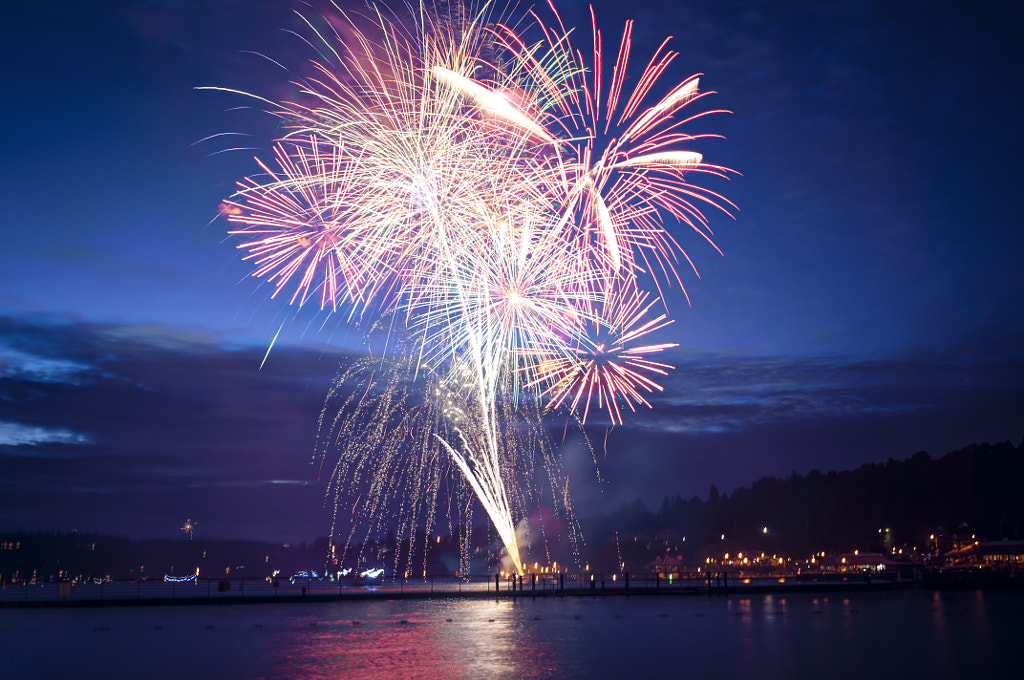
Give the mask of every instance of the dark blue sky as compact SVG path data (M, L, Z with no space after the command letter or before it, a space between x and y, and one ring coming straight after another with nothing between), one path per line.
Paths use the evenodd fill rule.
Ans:
M631 7L637 56L669 34L680 54L672 79L703 72L702 87L719 92L707 104L734 112L705 120L702 130L727 136L702 147L709 161L735 168L743 176L715 186L741 207L735 218L709 215L724 257L679 231L703 277L688 279L692 308L675 299L668 337L681 345L654 410L628 419L609 439L603 489L581 481L577 499L583 514L639 496L656 505L665 494L705 495L712 482L725 492L763 475L845 468L927 449L934 457L974 441L1019 440L1024 433L1024 234L1020 219L1022 65L1013 3L640 1ZM251 111L229 111L245 102L195 86L218 85L274 94L281 75L245 50L262 51L296 66L311 55L284 29L299 28L288 1L136 2L54 2L11 9L3 22L2 197L4 202L0 269L0 530L75 529L143 536L170 536L190 516L203 536L298 538L326 533L323 488L309 463L325 393L346 349L358 347L359 332L312 312L294 313L268 298L225 238L216 207L274 136L273 119ZM596 7L607 40L613 42L627 11L605 1ZM561 2L564 17L586 29L586 4ZM564 452L577 479L588 475L577 450ZM232 139L257 150L215 154ZM278 329L282 334L262 371L259 362ZM221 131L251 135L195 142Z

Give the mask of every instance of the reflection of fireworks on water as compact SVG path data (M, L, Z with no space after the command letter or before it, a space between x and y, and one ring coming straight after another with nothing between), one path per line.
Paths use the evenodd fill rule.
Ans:
M288 131L275 149L277 170L260 162L266 176L244 181L223 208L258 276L273 282L276 295L289 287L295 305L317 298L321 308L372 318L385 309L413 345L409 359L392 358L384 374L354 369L342 377L336 392L351 390L337 419L327 418L321 427L342 454L332 484L350 481L370 489L361 509L367 517L385 517L384 505L397 503L403 520L431 526L444 469L455 466L499 533L515 571L523 571L515 530L528 491L513 474L522 460L551 458L534 406L547 397L549 408L567 407L585 421L592 401L621 423L621 407L643 404L669 366L644 357L673 345L639 342L669 321L653 311L641 281L662 289L682 282L674 266L685 253L663 225L665 217L687 224L710 242L710 231L697 203L721 207L725 199L686 181L693 172L724 176L727 171L678 146L697 139L680 128L701 115L682 115L701 95L692 77L649 106L653 90L675 55L660 46L630 92L625 92L632 29L627 23L611 78L605 84L600 33L594 28L594 64L586 64L555 13L557 28L546 27L535 14L536 43L482 11L475 16L453 3L457 11L422 8L404 19L371 5L371 18L331 17L317 35L316 76L296 82L301 96L272 105ZM420 401L411 396L419 391L434 397Z

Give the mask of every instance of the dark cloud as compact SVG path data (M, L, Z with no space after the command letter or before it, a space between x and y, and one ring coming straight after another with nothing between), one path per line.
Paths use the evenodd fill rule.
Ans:
M193 518L204 536L297 539L326 533L330 524L324 505L325 483L315 456L318 419L337 369L357 356L277 346L261 370L265 347L224 347L216 338L153 326L37 323L0 319L0 346L7 348L0 378L0 529L82 529L142 536L175 535L184 518ZM937 456L973 441L1017 440L1024 432L1019 406L1024 400L1024 356L1012 349L1004 352L935 354L891 359L756 357L679 353L665 358L678 367L663 381L664 391L650 396L654 409L641 408L608 434L601 412L593 411L587 430L591 447L579 435L556 433L581 513L591 513L639 497L656 504L666 495L705 495L712 483L725 492L765 475L855 467L866 462L906 457L923 448Z
M6 491L0 510L0 524L6 528L71 528L164 535L180 521L176 514L208 518L203 529L220 535L303 536L321 534L328 524L311 521L319 515L323 492L310 461L314 450L317 416L340 357L282 348L272 353L261 371L264 348L224 349L210 339L152 327L69 324L34 325L5 320L0 326L10 365L0 379L0 459ZM253 520L268 506L280 506L281 514L262 526ZM60 381L39 366L75 366Z

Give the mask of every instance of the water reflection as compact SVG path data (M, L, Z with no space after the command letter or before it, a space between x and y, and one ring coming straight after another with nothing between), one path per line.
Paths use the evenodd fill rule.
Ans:
M510 601L470 600L365 602L303 609L303 616L317 614L317 620L295 619L271 627L259 666L262 675L248 673L237 677L302 679L365 678L370 680L511 677L522 679L655 677L684 667L693 676L757 674L765 678L812 677L812 669L829 669L830 678L862 677L880 669L895 677L963 678L970 668L999 668L1000 651L988 637L1006 631L1006 617L995 627L989 619L1000 611L982 596L971 593L890 592L823 595L763 595L722 598L575 598ZM1014 611L1021 612L1019 596Z
M509 602L455 601L446 603L414 602L403 608L402 603L386 602L368 605L353 611L348 607L330 609L328 620L316 622L266 658L267 665L276 669L274 677L311 679L347 677L351 676L373 680L400 678L427 680L492 677L543 678L562 676L568 667L564 651L552 648L535 619L531 618L528 626L520 604ZM332 621L329 616L341 615Z
M628 678L756 676L765 680L800 678L926 677L930 679L1019 676L1016 650L1024 624L1024 590L931 592L918 590L868 593L790 593L774 595L525 598L516 602L488 600L383 601L235 606L68 608L0 611L0 641L4 647L0 677L177 680L391 678L411 679L509 677L520 679L567 678L598 680Z

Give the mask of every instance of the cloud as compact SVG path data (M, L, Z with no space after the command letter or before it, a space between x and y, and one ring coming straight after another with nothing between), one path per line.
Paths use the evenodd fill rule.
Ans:
M76 376L90 367L86 365L75 361L64 359L57 359L23 351L6 344L0 344L0 378L16 378L40 382L73 382Z
M277 346L261 370L265 347L220 346L218 338L151 326L27 322L0 318L0 344L30 357L44 358L73 379L39 379L61 371L8 370L0 377L0 530L93 530L144 537L175 536L186 516L202 522L206 536L305 539L328 532L333 503L325 503L326 481L321 470L317 426L340 366L348 366L357 355ZM1024 362L1016 342L1000 352L942 353L867 360L855 357L738 356L678 353L665 359L677 367L664 380L665 391L650 396L654 409L641 408L608 434L596 408L586 429L591 446L570 431L566 464L583 513L640 497L657 504L665 495L704 495L712 482L725 492L761 477L814 469L845 469L926 449L937 456L974 441L1018 440L1024 431L1018 407L1024 400ZM564 419L552 413L547 421L555 443L561 447ZM600 469L602 483L594 470L591 451Z
M0 345L15 349L19 368L0 373L0 473L6 491L0 499L0 528L56 530L74 527L146 536L173 535L182 520L177 514L202 515L207 532L220 525L223 535L312 537L326 532L331 524L323 516L323 487L311 462L315 443L317 418L342 355L278 346L261 370L265 347L220 347L216 337L153 326L53 323L0 318ZM57 366L74 379L53 379L57 372ZM32 357L46 357L40 369ZM276 508L276 514L267 516L267 508Z
M665 391L649 394L653 409L642 407L626 420L624 427L676 433L716 433L745 430L768 424L796 425L813 420L889 418L948 409L950 405L991 390L1014 387L1014 377L1024 373L1024 359L999 355L973 358L968 365L951 354L900 356L870 360L853 357L754 357L676 354L665 359L677 368L661 381Z
M47 428L0 421L0 447L11 447L34 446L46 443L73 444L87 444L91 443L88 437L62 428Z
M312 483L308 480L290 480L271 479L267 480L247 480L208 481L191 484L189 486L194 488L203 487L224 487L247 488L258 488L267 485L277 485L308 486Z

